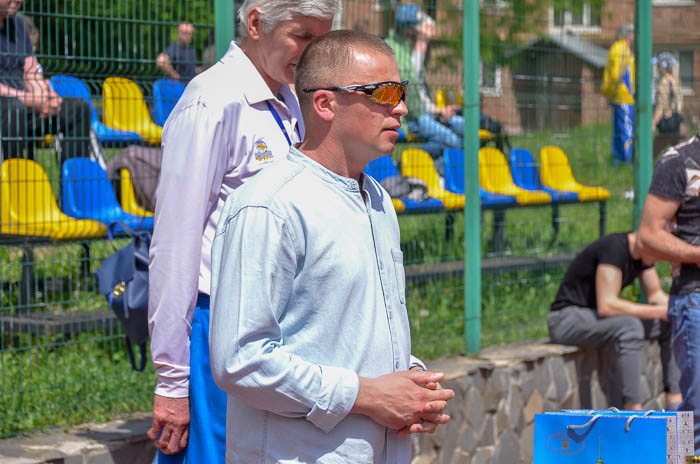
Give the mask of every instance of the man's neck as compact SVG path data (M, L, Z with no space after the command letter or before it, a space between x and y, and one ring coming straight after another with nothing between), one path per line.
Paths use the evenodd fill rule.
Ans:
M246 37L239 43L239 47L252 63L258 72L270 89L274 95L277 95L280 89L281 84L273 79L265 73L261 66L260 53L256 42Z
M341 176L356 179L359 183L364 166L353 166L351 162L352 158L347 155L343 147L337 143L333 143L326 139L318 143L311 138L306 138L297 149L307 156L331 171Z

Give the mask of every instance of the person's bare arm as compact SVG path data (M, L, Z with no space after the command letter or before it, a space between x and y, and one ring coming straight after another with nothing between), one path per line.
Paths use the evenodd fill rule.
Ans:
M652 267L642 272L642 273L639 277L640 284L644 295L648 303L651 304L661 305L667 307L669 298L667 293L663 289L656 269Z
M156 59L156 63L163 73L168 76L176 80L179 80L181 76L179 74L172 65L170 61L170 57L165 53L160 53Z
M597 266L596 275L596 287L597 309L598 314L602 317L608 317L620 315L629 315L634 316L640 319L647 319L666 318L667 305L655 304L646 304L636 303L620 298L619 294L621 290L622 282L622 271L615 266L608 264L601 264Z
M23 81L26 89L22 95L17 97L22 103L38 112L43 117L55 115L59 110L63 99L55 93L47 83L40 71L38 61L35 56L30 56L25 58L23 73Z
M674 218L680 205L680 201L675 200L648 193L643 208L637 236L638 246L641 253L652 257L657 261L668 261L682 263L700 263L700 247L689 244L672 234L669 230L668 225Z
M0 83L0 96L13 97L19 99L24 105L34 109L39 110L41 105L40 96L41 95L32 93L33 86L27 87L27 89L23 90ZM25 59L25 65L23 69L23 80L26 87L29 80L28 78L31 75L34 63L30 62L30 58L34 57L29 57Z
M651 125L652 131L655 129L658 123L661 119L663 112L661 104L660 105L657 101L656 106L656 107L653 114L652 119Z
M350 413L366 415L379 424L392 429L399 430L413 427L414 431L404 430L402 434L415 433L422 431L421 421L428 421L434 424L447 424L451 418L443 412L447 405L447 401L453 398L454 394L453 390L436 388L437 383L443 378L445 374L426 371L405 371L388 374L375 378L359 377L359 391L354 405Z

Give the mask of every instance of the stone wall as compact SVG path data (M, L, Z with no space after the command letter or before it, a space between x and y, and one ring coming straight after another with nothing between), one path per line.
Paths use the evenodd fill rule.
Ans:
M440 427L434 435L420 435L413 438L414 455L413 464L506 464L531 463L535 413L566 408L605 408L611 405L619 405L619 399L605 393L616 389L610 379L614 374L615 368L608 354L539 342L529 342L484 351L477 357L453 358L428 362L430 369L447 373L443 385L454 390L456 395L447 408L453 420L446 426ZM105 424L85 424L66 431L59 429L17 437L0 441L0 464L151 464L155 449L145 435L151 422L150 413L139 413ZM663 390L658 346L649 342L645 347L645 364L642 385L645 408L658 409L663 406Z
M414 464L503 464L532 463L535 414L567 408L589 408L604 409L610 406L621 406L614 380L615 366L609 353L550 344L543 342L529 342L483 351L478 358L453 358L429 363L429 369L447 373L443 386L453 389L456 395L447 408L453 420L432 435L413 436ZM641 383L644 407L648 409L664 408L664 397L658 344L649 342L645 346L645 357L643 377Z

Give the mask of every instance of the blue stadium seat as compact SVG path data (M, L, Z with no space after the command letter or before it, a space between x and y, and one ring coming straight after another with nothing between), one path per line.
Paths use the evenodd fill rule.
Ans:
M92 219L108 225L113 222L123 222L133 229L153 229L153 216L137 216L125 212L119 204L112 186L105 171L99 166L98 162L85 158L73 158L65 161L62 168L62 206L65 213L70 216L80 219ZM116 227L115 234L123 233L122 227Z
M170 79L159 79L155 81L153 89L153 121L157 124L163 127L170 113L185 90L185 85L178 81Z
M509 162L514 183L518 186L527 190L539 190L544 191L550 194L553 202L572 201L579 201L577 193L557 190L552 189L543 185L540 176L537 166L531 153L527 150L523 148L512 148L510 151Z
M374 178L381 183L385 178L400 175L392 159L391 155L387 155L369 162L364 172ZM439 199L431 198L421 201L417 201L401 197L400 201L405 205L406 211L435 210L444 208L443 204Z
M464 169L464 152L460 149L450 148L444 150L445 168L445 186L447 190L457 193L464 194L465 190ZM511 205L516 203L515 197L488 192L480 187L479 190L480 201L483 206Z
M408 141L408 137L406 133L403 129L399 128L397 131L399 135L399 136L396 141L397 143L400 142L406 142Z
M51 86L57 94L63 97L75 97L80 98L87 102L90 106L91 112L91 125L101 143L139 143L142 137L136 133L114 129L106 126L100 121L95 107L91 99L90 91L85 83L76 77L63 75L57 75L50 78Z

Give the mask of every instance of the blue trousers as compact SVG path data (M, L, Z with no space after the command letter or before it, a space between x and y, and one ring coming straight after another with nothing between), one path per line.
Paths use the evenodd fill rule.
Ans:
M616 165L620 162L631 162L632 156L634 133L634 105L617 105L613 104L613 134L612 143L613 161Z
M157 464L197 464L202 463L221 464L225 462L226 417L227 399L226 393L217 387L212 377L209 353L209 296L200 294L194 314L190 339L190 415L189 438L187 448L175 455L165 455L159 449L156 460Z
M679 409L693 411L694 419L695 454L700 455L700 359L699 355L700 345L700 292L681 295L671 295L669 301L668 319L672 326L672 341L674 354L678 365L681 371L680 386L683 399Z
M464 122L462 116L455 116L448 121L446 125L441 123L432 115L426 113L414 120L408 120L408 129L417 136L425 141L421 148L426 151L435 159L442 156L445 148L462 148L462 134Z

